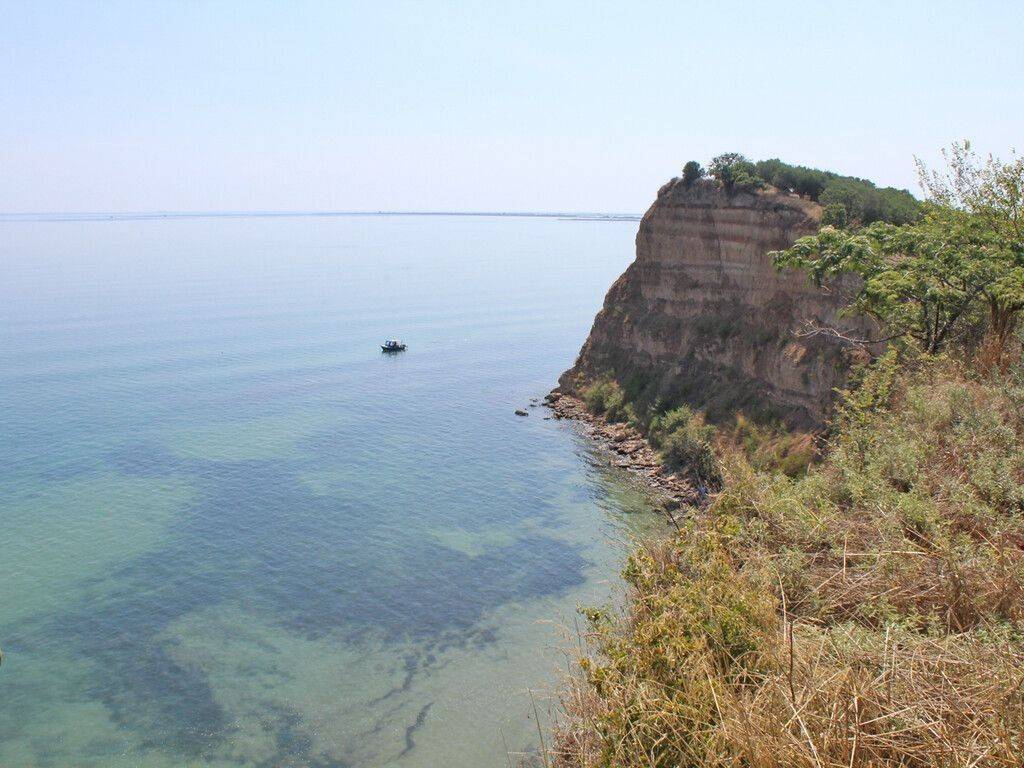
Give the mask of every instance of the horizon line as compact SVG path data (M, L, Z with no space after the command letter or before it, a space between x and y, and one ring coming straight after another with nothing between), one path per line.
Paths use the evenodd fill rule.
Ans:
M454 211L382 210L371 211L349 210L332 211L314 210L305 211L269 210L181 211L156 211L76 211L28 212L0 212L0 221L121 220L136 220L172 218L284 217L398 216L459 216L492 217L561 218L597 220L639 220L643 215L639 213L618 213L583 211Z

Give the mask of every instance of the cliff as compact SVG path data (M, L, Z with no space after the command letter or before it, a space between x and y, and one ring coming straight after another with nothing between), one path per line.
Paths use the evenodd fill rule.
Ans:
M818 288L801 273L778 273L767 254L817 230L821 207L807 200L775 191L729 195L714 181L700 181L688 187L676 179L663 187L639 225L635 260L611 288L574 366L560 378L560 389L572 393L588 382L610 375L622 385L630 399L642 405L687 403L706 410L711 419L721 419L740 409L753 416L775 417L795 427L819 427L828 412L834 388L844 383L849 361L840 341L822 336L797 336L810 322L831 325L844 302L838 292Z

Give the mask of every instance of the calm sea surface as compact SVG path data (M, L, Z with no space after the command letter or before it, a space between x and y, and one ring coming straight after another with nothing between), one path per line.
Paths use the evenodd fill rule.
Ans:
M613 591L628 536L658 524L642 496L621 477L595 466L591 445L535 407L525 419L512 413L547 392L575 356L607 288L631 259L636 222L457 216L340 216L0 222L0 648L0 766L503 766L506 752L536 747L529 690L535 692L542 719L564 658L561 625L571 628L577 602L605 602ZM391 335L408 341L408 352L385 357L377 345Z

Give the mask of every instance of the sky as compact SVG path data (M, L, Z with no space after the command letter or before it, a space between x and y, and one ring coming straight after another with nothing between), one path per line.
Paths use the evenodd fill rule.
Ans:
M916 191L915 154L934 163L942 146L969 137L979 149L1006 156L1024 137L1024 2L826 2L409 2L155 2L0 2L0 213L30 212L279 210L572 211L640 213L650 204L659 186L687 162L729 151L835 170Z

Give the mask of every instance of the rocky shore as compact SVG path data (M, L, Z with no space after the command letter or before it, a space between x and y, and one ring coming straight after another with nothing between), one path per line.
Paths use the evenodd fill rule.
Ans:
M625 469L637 475L662 499L664 508L670 512L682 506L702 504L703 498L690 480L682 475L670 472L662 465L657 453L642 434L626 423L609 423L603 416L591 414L583 401L576 397L556 389L545 397L545 404L552 412L552 419L570 419L577 423L581 431L606 450L609 456L608 465Z

